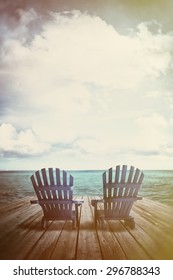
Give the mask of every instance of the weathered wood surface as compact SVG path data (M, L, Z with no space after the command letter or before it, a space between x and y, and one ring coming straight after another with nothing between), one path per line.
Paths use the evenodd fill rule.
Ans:
M134 216L136 225L135 230L124 226L123 222L119 221L105 221L105 229L99 226L95 229L93 208L90 200L96 197L84 197L84 203L81 207L79 212L80 224L79 228L73 229L71 221L57 221L50 223L48 229L42 230L40 226L42 214L41 206L37 205L31 205L29 202L31 198L27 197L11 204L0 206L0 259L80 259L173 259L173 208L147 199L144 199L135 203L132 210L132 215Z

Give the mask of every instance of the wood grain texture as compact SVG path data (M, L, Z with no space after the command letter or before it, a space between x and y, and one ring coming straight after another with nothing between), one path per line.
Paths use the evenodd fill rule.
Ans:
M136 225L135 229L131 229L125 225L123 221L105 221L105 227L103 228L98 224L96 229L94 222L94 209L91 205L91 199L98 199L98 197L84 197L84 203L79 210L79 228L73 229L71 221L58 221L50 222L48 228L43 230L40 225L40 220L42 216L42 212L39 204L31 205L30 202L31 197L27 197L9 205L1 205L0 212L0 260L4 259L8 260L13 259L47 259L84 259L123 259L152 259L156 260L160 259L164 260L169 259L173 260L173 220L172 218L173 208L157 202L145 199L135 202L132 212L135 219ZM98 203L98 209L102 209L104 203Z

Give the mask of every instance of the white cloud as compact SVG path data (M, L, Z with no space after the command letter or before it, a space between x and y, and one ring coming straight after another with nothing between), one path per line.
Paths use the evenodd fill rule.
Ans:
M138 133L137 138L135 142L136 146L134 144L134 150L141 152L147 155L151 154L163 154L165 151L164 147L169 139L167 131L169 130L170 125L169 123L163 116L156 113L143 117L137 118L136 123L138 127ZM138 141L139 145L136 145Z
M155 98L153 99L159 98L163 95L162 94L161 92L157 90L152 90L154 91L147 92L145 95L146 98Z
M3 155L8 157L12 156L32 156L39 155L49 150L49 145L45 143L42 143L34 133L29 129L25 130L17 131L13 125L6 123L8 124L2 124L0 127L0 136L1 134L0 143L0 151Z
M6 48L8 53L5 60L18 62L18 70L16 74L16 78L21 78L25 86L32 82L32 85L41 89L39 77L42 76L42 86L49 85L58 80L71 79L81 83L91 83L100 86L105 86L109 88L124 89L136 88L140 83L144 79L150 75L159 76L167 70L171 61L171 57L169 51L173 40L172 37L164 34L154 35L148 30L146 25L142 24L139 28L139 32L134 36L124 36L120 34L111 26L107 24L98 17L92 17L86 14L74 13L73 16L69 16L60 14L54 14L54 20L44 24L42 33L34 37L31 43L30 47L21 44L21 42L13 40L8 40ZM31 76L31 68L33 72Z
M42 24L42 30L28 40L25 40L30 24L37 19L37 15L33 9L26 13L20 9L21 22L12 38L6 36L1 49L2 67L3 76L11 77L12 85L7 94L18 97L17 102L10 103L10 114L2 115L2 121L12 123L0 126L5 132L4 137L1 141L1 151L15 152L20 155L33 155L40 154L46 151L52 151L52 147L58 147L62 143L69 145L69 149L61 147L58 154L69 156L75 154L76 158L84 156L90 158L96 157L98 159L141 151L147 153L159 151L170 139L168 132L170 124L166 106L171 107L165 93L164 86L157 83L162 78L166 82L170 82L166 75L171 68L172 58L172 47L173 39L170 34L164 34L160 31L156 34L152 33L146 23L139 25L138 31L127 35L122 35L100 18L75 11L71 14L52 13L52 19ZM17 131L14 127L21 127L22 131Z
M20 27L24 28L24 27L33 22L39 18L37 13L36 12L33 8L29 8L31 9L25 11L21 9L18 9L17 11L19 15L20 19Z
M143 117L139 118L136 122L144 129L148 129L147 128L152 131L153 127L159 127L163 128L167 127L167 122L163 116L161 115L159 115L155 113L154 113L150 116Z

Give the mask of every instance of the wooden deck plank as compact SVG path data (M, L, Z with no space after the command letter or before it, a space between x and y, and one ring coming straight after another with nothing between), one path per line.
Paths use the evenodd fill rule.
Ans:
M27 226L35 219L42 214L42 212L39 207L37 209L29 206L31 205L27 202L29 201L25 201L23 205L19 208L13 210L15 211L10 211L10 213L6 216L7 215L2 215L4 216L0 218L0 240L4 241L4 239L10 239L12 236L17 235L18 231L20 233L23 228L23 233L25 228L26 230L27 228Z
M13 240L9 243L11 243L11 259L26 259L26 257L29 251L31 250L38 240L44 236L44 232L42 229L38 230L36 229L40 227L40 216L38 216L34 221L34 223L29 224L31 225L26 225L26 228L21 232L24 233L19 235L16 237L16 241L13 237ZM29 229L31 228L32 230Z
M145 259L150 259L150 257L146 253L141 246L131 235L120 222L113 221L109 221L109 224L117 239L121 245L122 248L125 254L127 259L132 259L130 260L136 259L140 260Z
M139 232L131 231L131 234L142 244L145 249L152 257L152 259L173 259L173 250L172 252L173 247L173 243L172 236L168 236L154 224L148 222L142 217L139 214L135 213L134 216L136 221L144 234L145 237L146 233L149 237L147 239L143 239L139 234Z
M43 236L40 237L33 245L28 252L26 259L31 259L29 260L38 259L42 260L47 259L51 259L52 254L58 240L61 234L65 223L63 221L59 221L59 222L50 223L49 227L45 230Z
M152 259L152 258L149 253L145 251L143 244L139 244L138 239L131 235L130 231L121 223L118 221L112 221L106 222L105 220L105 222L106 232L110 234L111 233L114 235L111 239L116 249L112 257L107 255L106 258L111 259L135 259ZM148 245L149 243L149 238L150 240L150 246L152 242L152 239L144 232L138 227L136 228L132 230L139 233L137 234L142 235L145 240L146 245ZM98 230L99 234L104 234L105 230ZM102 203L98 204L98 205L100 209L103 209L103 205ZM112 243L111 241L111 245L112 247ZM143 239L140 240L143 241Z
M150 246L144 245L146 249L151 248L152 255L154 259L173 259L173 222L172 216L173 208L157 202L148 199L144 199L141 201L136 203L132 211L136 221L145 233L149 235L155 245L151 247L152 243L150 241ZM134 237L135 231L131 231L131 232Z
M140 244L140 245L147 254L148 258L146 259L158 259L158 248L155 241L148 233L144 231L143 226L144 224L142 220L142 228L141 226L141 222L139 226L138 221L135 215L135 220L136 226L135 224L135 229L131 229L128 227L126 228L132 236L136 242Z
M34 242L34 241L37 236L32 228L31 223L28 224L25 224L24 226L17 229L13 232L13 234L8 235L8 233L6 239L5 237L2 244L1 242L0 251L0 258L3 259L24 259L25 257L26 246L27 248L29 244L25 243L26 238L25 238L28 233L29 235L29 237L33 239L29 239L28 242ZM36 222L40 224L40 217L37 217ZM43 233L41 230L39 234L41 236Z
M54 260L58 259L56 260L74 260L76 257L76 250L78 234L78 229L73 229L72 223L70 221L66 221L62 232L55 246L52 254L50 258L50 259Z
M119 222L109 222L114 228L113 230L121 245L124 251L127 255L126 257L131 259L161 259L173 259L172 249L169 248L173 248L172 240L173 238L172 234L173 230L170 220L172 216L172 208L166 206L156 202L157 210L157 214L153 209L153 201L146 200L146 205L147 207L141 210L139 215L140 219L139 226L136 222L136 228L132 230L128 227L126 230L122 229L122 233L119 234L120 226ZM158 224L163 222L160 218L160 208L166 210L164 213L164 222L166 225L167 231L165 231L165 224L160 228L158 228ZM141 202L138 202L138 207L136 207L135 216L135 223L136 221L136 213L139 206L141 207ZM166 245L164 242L160 242L160 238L162 235L162 240L166 240ZM141 219L142 215L146 216L145 219ZM147 221L147 216L151 217L149 221ZM144 204L145 206L145 198L142 207L142 209ZM108 232L111 232L111 229L109 227ZM103 204L99 204L100 209ZM128 231L132 236L128 235ZM127 245L125 244L127 239ZM146 232L146 227L148 229ZM147 209L150 207L150 210Z
M50 259L55 260L57 259L62 260L62 259L65 260L69 259L70 260L76 259L77 251L78 237L79 233L80 221L79 222L79 226L74 229L72 223L69 221L68 220L65 224L61 235L57 242ZM80 220L82 208L82 206L81 205L78 209L78 213L79 219ZM81 200L84 198L75 196L74 199L75 200Z
M93 215L93 208L91 205L91 198L85 197L84 202L81 208L80 225L78 229L73 230L72 225L70 221L57 221L50 223L49 227L44 231L41 227L41 223L42 211L40 205L30 205L29 201L29 197L6 206L7 212L4 205L0 209L0 259L91 259L173 259L173 220L172 218L173 208L147 199L136 202L132 210L136 225L135 229L130 229L129 227L125 227L123 222L115 221L109 221L105 222L106 227L102 229L99 225L95 227Z
M161 204L156 204L154 209L153 204L149 202L147 205L148 199L146 202L146 206L147 212L143 206L142 208L140 203L139 205L139 202L133 210L135 213L135 215L137 215L145 220L145 231L146 229L150 230L152 235L154 234L152 233L158 234L162 239L166 239L169 243L173 241L173 218L172 220L173 208L171 207L166 207L166 211L162 211L162 206L163 208L162 204L160 209L159 206ZM149 229L151 228L152 230Z
M0 218L5 215L7 215L8 212L13 211L18 208L23 207L23 206L27 201L28 203L31 198L32 200L32 197L23 197L25 198L20 198L19 200L6 203L2 202L1 201L0 208Z
M70 221L55 221L51 223L50 223L49 227L44 231L44 235L34 244L33 249L31 249L26 258L29 259L74 259L76 254L75 247L75 243L77 240L78 229L74 230L73 231L72 222ZM81 200L81 197L76 197L73 199L77 199ZM80 212L79 215L80 217Z
M125 254L120 245L118 241L111 230L106 226L106 228L104 229L100 228L100 226L98 226L97 233L98 233L98 237L102 253L103 259L108 260L106 259L113 260L120 260L127 259Z
M147 199L142 199L144 200L139 203L138 201L134 206L133 211L138 212L146 219L154 224L163 228L169 232L171 231L172 233L173 225L173 221L172 217L173 211L172 207L169 207L160 203L151 201Z
M97 224L97 233L99 241L103 259L115 260L121 260L126 259L126 258L125 254L120 245L118 241L109 227L109 230L108 227L106 220L105 223L106 224L104 228L101 227L101 225ZM90 200L90 205L92 199L100 199L100 197L91 197ZM92 212L94 218L94 209L92 206ZM100 208L101 206L103 204L100 204Z
M87 197L84 198L84 203L82 206L82 211L80 223L80 228L79 233L77 250L77 254L76 258L79 259L85 260L86 259L102 259L102 257L100 247L98 240L97 235L95 228L94 221L91 208Z
M0 226L0 229L2 229L0 232L0 242L2 238L2 242L4 240L3 238L12 236L17 232L15 231L21 231L25 229L33 229L32 228L31 224L37 217L41 217L42 215L42 211L41 213L40 209L37 211L25 211L20 213L16 218L17 219L7 219L6 223L4 225L4 221ZM15 213L14 214L15 216ZM30 228L29 227L30 225Z
M11 219L14 218L15 212L14 213L9 215L9 219L7 219L7 225L9 225L5 227L3 232L1 232L0 237L1 242L0 243L0 258L2 255L4 259L8 259L10 255L10 259L24 259L28 251L28 248L30 245L32 243L43 234L43 232L40 227L40 220L42 216L42 212L38 206L34 207L31 206L27 201L20 210L20 213L17 212L16 219ZM39 228L40 230L38 231L35 229ZM28 209L25 209L26 205ZM24 207L25 210L23 210Z

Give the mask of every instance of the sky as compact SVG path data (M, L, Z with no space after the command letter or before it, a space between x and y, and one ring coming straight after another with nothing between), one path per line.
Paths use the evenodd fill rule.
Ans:
M19 1L0 0L0 154L0 170L39 169L43 167L58 167L66 170L105 169L120 164L133 165L141 169L173 169L173 84L172 80L173 68L173 20L172 16L173 0L129 0L105 1L101 0L35 1L17 0Z

